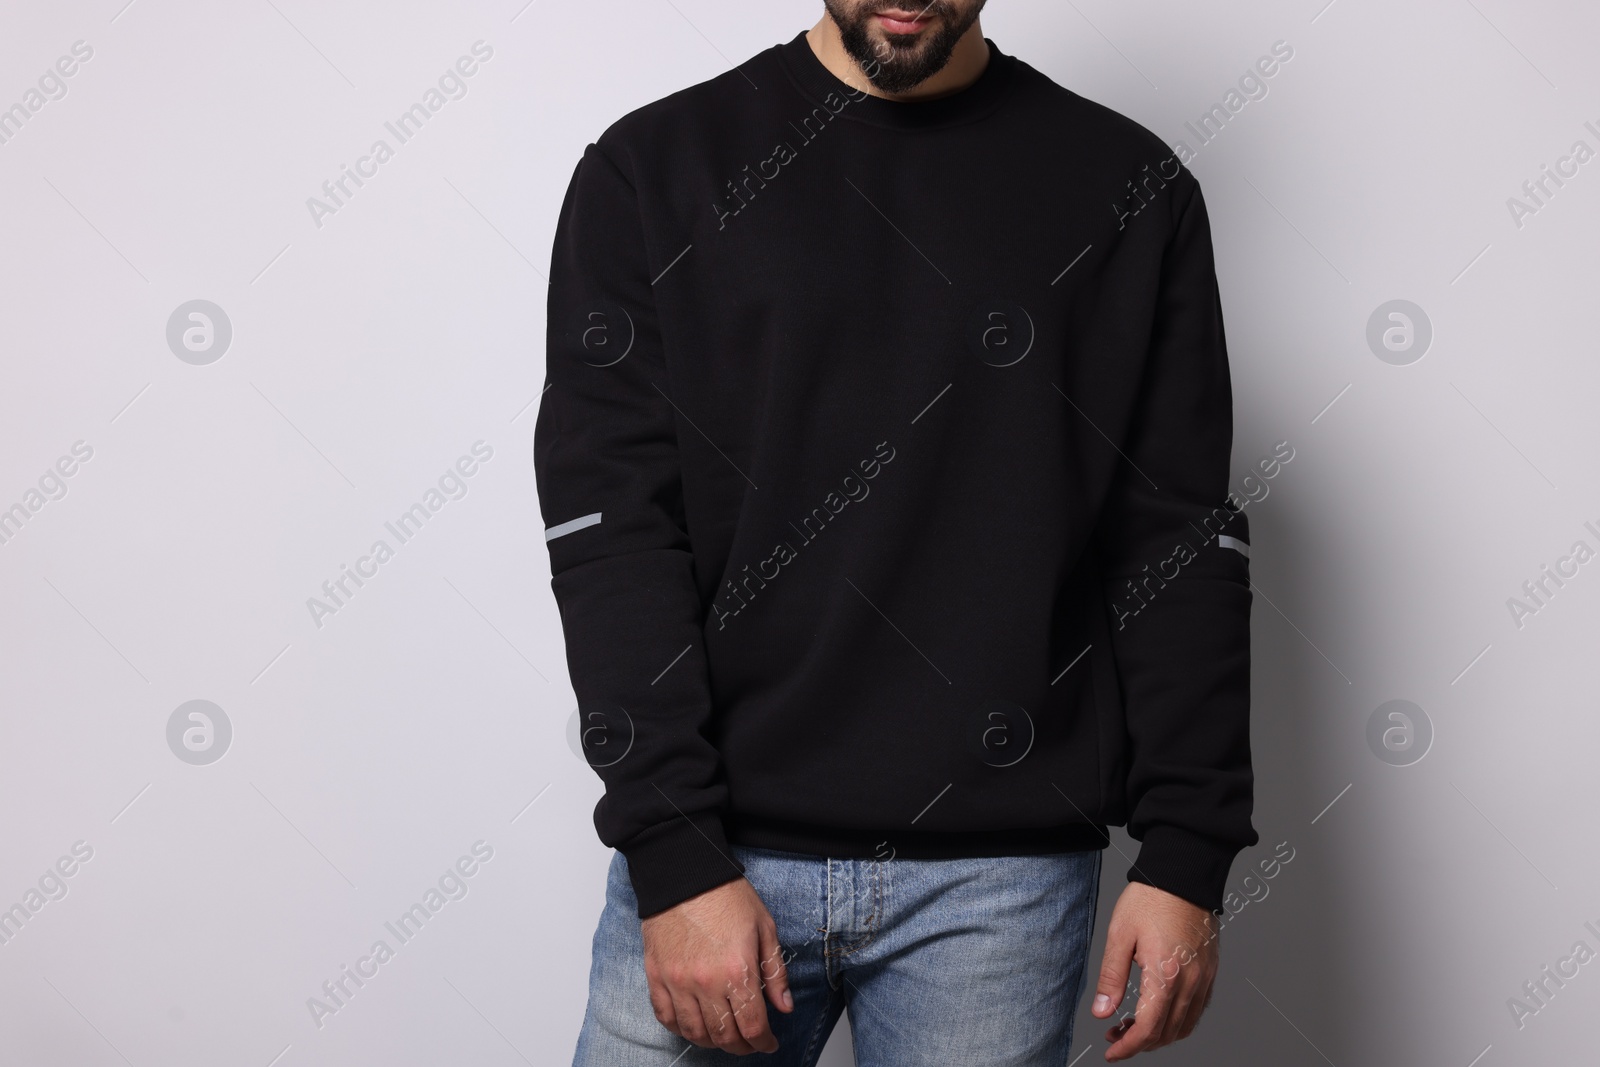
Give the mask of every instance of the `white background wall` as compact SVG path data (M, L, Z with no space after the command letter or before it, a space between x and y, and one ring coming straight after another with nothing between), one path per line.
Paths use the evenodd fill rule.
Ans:
M530 445L543 372L544 269L561 196L583 145L628 109L719 72L814 22L820 4L677 0L318 4L300 0L9 3L0 34L0 107L16 102L80 39L94 53L0 150L0 508L16 503L80 440L93 454L0 550L0 907L19 900L79 840L94 852L0 951L0 1062L153 1065L559 1064L571 1058L607 858L589 822L600 784L565 740L572 707L535 497ZM1519 228L1506 201L1580 139L1600 150L1599 12L1575 0L1237 1L995 0L984 27L1001 48L1174 141L1278 39L1295 55L1194 161L1213 219L1236 389L1236 483L1281 440L1296 453L1250 509L1254 544L1256 821L1263 842L1234 865L1234 885L1281 841L1296 855L1230 923L1213 1007L1195 1038L1160 1058L1178 1064L1503 1065L1591 1060L1600 964L1589 964L1519 1030L1506 1002L1581 939L1600 951L1600 869L1593 854L1600 563L1588 564L1519 629L1506 601L1600 523L1594 325L1600 161L1588 164ZM450 904L319 1030L305 1004L478 840L494 850ZM319 228L304 204L479 39L494 53L413 140ZM478 440L494 450L454 500L319 629L305 605ZM192 299L214 301L233 328L223 357L203 366L180 361L165 340L169 316ZM1419 304L1435 333L1423 358L1395 366L1367 345L1368 317L1395 298ZM1367 741L1374 710L1396 698L1420 706L1435 735L1424 760L1396 767ZM195 767L168 747L168 719L195 698L220 706L233 730L224 758ZM1101 929L1127 866L1108 853ZM825 1063L849 1063L842 1027ZM1085 1012L1078 1044L1100 1043Z

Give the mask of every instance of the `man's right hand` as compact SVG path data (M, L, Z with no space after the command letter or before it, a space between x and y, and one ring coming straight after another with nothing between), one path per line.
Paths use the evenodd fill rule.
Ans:
M701 1047L716 1047L737 1055L776 1051L779 1045L769 1026L763 995L781 1012L794 1010L774 920L749 881L742 876L642 920L644 963L654 1015L668 1030Z

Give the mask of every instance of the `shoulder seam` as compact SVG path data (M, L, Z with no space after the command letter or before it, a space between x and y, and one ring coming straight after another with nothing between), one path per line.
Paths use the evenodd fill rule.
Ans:
M604 160L617 174L629 188L632 193L637 197L637 189L625 170L611 157L610 153L606 150L597 141L589 143L588 148L592 148L597 156Z

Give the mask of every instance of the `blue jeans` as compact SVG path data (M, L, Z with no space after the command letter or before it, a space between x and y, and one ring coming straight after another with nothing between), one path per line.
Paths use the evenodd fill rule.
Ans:
M1083 993L1097 902L1101 853L1097 850L1046 855L944 860L829 858L734 845L732 850L776 922L796 1009L787 1015L766 1004L779 1051L739 1056L694 1045L665 1029L653 1015L644 968L640 922L624 856L614 853L608 875L606 903L594 937L587 1010L573 1067L726 1067L736 1064L812 1067L842 1011L848 1010L857 1067L1066 1067L1070 1059L1075 1011Z

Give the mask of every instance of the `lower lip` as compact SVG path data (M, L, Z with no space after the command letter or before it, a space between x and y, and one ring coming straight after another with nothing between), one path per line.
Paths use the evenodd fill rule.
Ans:
M913 21L906 21L891 18L887 16L879 15L878 17L884 29L891 33L902 34L916 34L931 23L931 19L920 19Z

